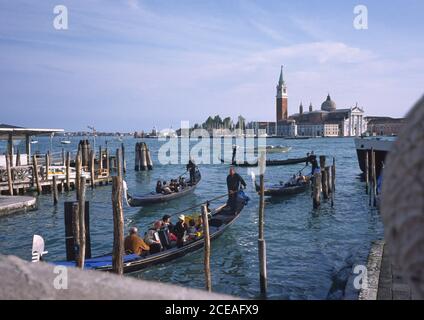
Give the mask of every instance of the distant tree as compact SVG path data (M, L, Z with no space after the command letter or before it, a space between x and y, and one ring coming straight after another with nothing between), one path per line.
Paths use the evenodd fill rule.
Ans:
M225 117L227 118L224 118L222 122L223 124L223 128L228 129L232 129L233 125L233 122L231 118L229 117Z

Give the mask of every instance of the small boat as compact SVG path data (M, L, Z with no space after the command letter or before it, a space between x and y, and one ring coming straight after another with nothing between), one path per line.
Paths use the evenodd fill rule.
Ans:
M192 193L195 189L199 183L201 179L201 175L199 169L196 172L196 183L193 184L189 183L183 188L177 192L173 192L168 194L158 193L154 191L143 195L130 195L127 190L126 184L124 184L124 190L127 202L129 206L134 207L144 206L149 205L167 202L172 200L177 199Z
M125 255L123 259L123 273L130 273L136 272L156 264L163 263L174 260L187 254L204 248L204 237L203 235L195 239L185 242L182 247L178 247L174 244L168 249L156 253L143 256L132 254ZM239 191L238 198L238 204L236 210L232 210L227 204L223 205L212 211L210 221L209 219L210 237L211 242L221 235L236 221L247 202L249 198L241 191ZM112 255L109 254L85 260L84 269L104 271L112 271ZM57 265L72 267L76 265L75 261L60 261L56 262L50 262ZM33 251L33 261L40 261L36 258L44 252L44 246L37 248L36 252Z
M72 142L68 140L63 140L62 139L61 144L69 144Z
M267 145L265 149L267 153L282 153L289 152L292 148L293 147L279 145L275 146L271 145ZM251 151L258 152L262 150L259 148L250 148L252 149L247 149L247 151Z
M37 144L38 142L38 140L33 140L29 143L32 144Z
M310 185L310 177L306 175L305 180L306 181L298 182L297 184L291 185L287 183L282 183L273 185L268 187L264 187L264 195L267 196L287 196L301 193L307 190ZM252 177L254 180L256 192L260 193L260 186L256 181L253 174L252 173Z
M394 139L368 138L361 138L355 138L355 144L359 166L362 172L366 172L366 156L365 156L367 152L369 156L369 161L371 161L370 158L371 150L374 150L375 154L375 164L377 176L379 176L382 171L386 157L392 148L395 141ZM369 165L369 170L371 170L371 165Z
M275 146L271 145L266 147L266 152L269 153L282 153L289 152L292 148L288 146L280 146L282 145Z
M304 157L302 158L296 158L281 160L266 160L266 166L277 166L288 165L297 164L305 162L310 161L310 157ZM258 166L258 161L252 163L246 161L244 162L238 163L236 162L230 164L232 165L242 167L254 167ZM222 163L226 162L222 159L220 159Z

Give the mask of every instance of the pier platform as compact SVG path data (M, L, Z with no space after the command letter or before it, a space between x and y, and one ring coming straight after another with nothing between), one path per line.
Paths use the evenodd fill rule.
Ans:
M368 275L368 284L367 288L361 290L359 294L359 300L412 300L416 299L407 282L402 276L400 267L394 264L388 247L384 241L380 240L373 243L368 259L367 265Z
M29 196L0 196L0 216L3 216L18 212L23 212L35 209L36 207L36 198Z

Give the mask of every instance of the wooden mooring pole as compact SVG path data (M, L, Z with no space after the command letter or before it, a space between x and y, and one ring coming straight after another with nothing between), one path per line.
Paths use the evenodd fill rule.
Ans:
M315 209L319 208L320 204L321 185L321 174L320 172L316 172L314 175L313 192L313 208Z
M41 187L39 175L38 170L37 160L36 155L34 155L32 156L33 164L33 178L35 181L36 186L37 190L37 193L40 195L42 192L42 187Z
M121 149L118 148L116 151L116 175L120 177L122 181L122 164Z
M66 154L66 191L68 191L69 192L71 187L70 186L70 154L69 150Z
M102 174L103 168L103 163L102 148L103 147L99 146L99 170L100 174Z
M49 174L50 158L50 153L48 150L45 156L45 166L46 170L45 175L45 180L48 181L49 179Z
M324 199L328 199L329 197L328 179L328 174L327 167L321 167L322 188L322 190Z
M17 148L16 161L16 166L21 166L21 156L19 148ZM11 159L12 161L13 163L13 158Z
M53 175L52 185L53 201L54 205L57 205L58 201L58 191L57 180L57 176L55 175Z
M372 206L372 202L374 189L373 184L374 180L373 176L374 172L372 168L373 166L372 158L373 150L374 149L371 149L369 157L370 165L370 184L369 201L369 206Z
M266 248L266 244L264 234L265 214L264 191L264 185L265 159L265 154L261 153L260 161L259 165L260 169L260 188L259 211L258 236L258 248L259 262L260 288L260 292L263 297L266 297L267 291L267 269Z
M372 180L373 188L373 206L376 207L377 205L377 180L376 167L376 163L375 152L372 148L371 151L371 156L372 166L372 170L373 182Z
M82 265L80 261L80 257L79 253L80 249L80 233L79 212L79 206L78 202L72 204L72 226L74 242L74 246L77 252L76 253L75 257L76 267L82 268L81 267Z
M106 155L106 169L108 177L110 176L110 171L111 173L110 166L109 152L107 147L105 151Z
M332 173L331 178L332 176L332 187L333 193L335 192L336 188L335 179L336 181L336 161L334 157L333 158Z
M9 154L5 154L6 165L8 184L8 190L10 195L12 196L14 195L13 184L13 179L11 166L12 164L12 160L10 159L14 159Z
M210 255L211 251L210 244L210 236L209 227L208 212L207 207L206 205L202 205L201 209L203 224L204 246L204 260L205 282L205 286L207 291L211 292L212 288L211 280L210 261Z
M78 267L83 268L85 260L86 242L85 218L85 196L86 188L85 177L80 177L80 180L78 184L77 195L78 193L78 210L79 232L79 250L78 254L79 258L78 260L80 264Z
M122 180L120 176L113 176L112 179L112 199L113 213L114 235L113 247L112 260L112 266L113 272L119 274L123 274L123 266L124 244L124 222L122 200L123 191L122 184Z
M365 173L364 171L365 177L365 184L366 194L370 193L369 192L369 157L368 150L366 150L365 153Z
M91 189L94 189L95 185L95 152L93 148L90 152L90 179Z
M125 148L124 143L121 143L121 147L122 161L123 172L125 175L126 171L126 165L125 152Z
M77 191L76 196L77 194L77 201L79 198L78 199L79 195L78 189L79 191L79 186L81 175L82 166L81 161L82 161L81 157L81 153L82 152L78 151L75 162L75 165L76 173L74 182L75 188Z

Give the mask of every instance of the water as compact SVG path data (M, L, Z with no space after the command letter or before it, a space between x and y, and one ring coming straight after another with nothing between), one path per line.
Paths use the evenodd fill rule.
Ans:
M313 210L310 192L283 199L267 199L265 211L266 220L265 233L267 244L268 274L268 296L273 299L333 299L342 297L345 283L352 264L365 263L371 242L382 237L383 230L378 211L369 207L363 184L358 178L359 170L353 138L318 138L306 140L267 139L267 144L292 146L291 151L283 155L273 154L269 158L302 157L312 149L319 155L335 156L337 165L336 194L333 208L324 201L319 210ZM236 223L212 244L211 268L213 291L249 298L257 297L259 292L259 276L257 247L258 225L258 199L246 170L240 167L238 171L248 183L247 192L251 200ZM75 200L75 193L60 195L60 202L57 207L53 207L51 195L39 196L39 209L33 212L0 218L0 253L16 255L27 260L31 258L32 234L40 234L46 239L47 260L65 259L63 201ZM194 194L169 203L148 208L125 208L125 226L141 226L161 217L166 213L171 214L226 192L225 181L229 165L200 165L203 179ZM158 265L133 275L139 278L183 285L194 288L204 288L203 252L199 251L169 263ZM103 186L93 190L87 189L87 198L90 202L91 234L93 255L111 252L113 237L111 198L111 186ZM152 152L155 165L154 170L149 172L134 172L134 147L137 139L125 138L127 166L127 181L130 191L140 193L152 191L158 179L168 179L179 175L185 171L185 165L157 165L157 151L163 142L151 139L146 141ZM267 183L278 183L304 167L303 163L294 166L268 167L265 178ZM107 138L110 150L115 150L122 142L110 137L99 137L95 144L104 146ZM39 138L39 143L32 148L42 152L51 145L49 139ZM64 146L68 150L76 150L79 138L72 138L72 144ZM55 138L52 143L55 151L61 151L60 138ZM212 203L212 207L221 205L223 201Z

